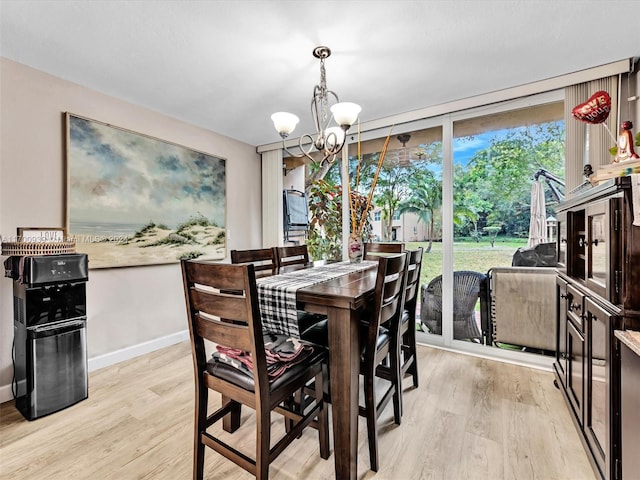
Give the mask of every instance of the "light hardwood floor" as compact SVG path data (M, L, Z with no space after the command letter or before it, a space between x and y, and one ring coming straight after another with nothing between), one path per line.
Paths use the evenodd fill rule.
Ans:
M426 347L419 346L420 389L415 390L405 381L404 405L405 409L401 427L393 425L391 404L380 418L380 472L369 471L365 422L359 419L358 478L386 480L424 479L462 480L481 479L554 479L591 480L595 478L560 392L554 387L551 373ZM90 390L88 399L58 413L30 422L23 419L10 401L0 405L0 478L16 480L136 479L179 480L192 478L193 378L189 346L186 342L89 374ZM317 432L309 429L271 465L270 474L272 479L334 479L334 455L325 461L319 457ZM209 449L206 454L205 479L249 479L250 475ZM247 452L252 452L254 437L252 411L243 408L243 426L234 436L240 438ZM274 435L281 431L283 421L274 415ZM218 394L211 395L218 403Z

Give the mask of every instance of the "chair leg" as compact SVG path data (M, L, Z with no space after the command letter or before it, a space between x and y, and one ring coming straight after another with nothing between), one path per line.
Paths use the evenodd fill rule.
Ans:
M201 433L207 430L205 426L206 422L208 405L208 388L202 384L197 386L195 412L194 438L193 479L196 480L202 480L204 467L205 446L201 441Z
M329 437L328 414L328 405L324 401L323 372L320 372L315 379L315 393L316 401L322 401L323 405L322 409L319 413L317 418L320 450L321 459L328 459L330 452Z
M269 475L269 462L270 440L270 411L267 409L264 410L258 406L256 409L256 480L267 480Z
M412 376L414 388L418 388L419 384L418 376L417 357L416 337L415 326L415 321L410 327L408 332L408 337L409 357L413 359L412 365L410 367L408 371Z
M364 390L366 418L368 437L370 464L371 471L378 471L379 465L377 442L377 418L376 403L374 385L375 369L373 369L364 375Z
M396 345L397 351L390 351L390 362L391 380L394 390L393 396L394 418L394 424L401 425L402 409L402 380L400 360L400 353L401 347Z

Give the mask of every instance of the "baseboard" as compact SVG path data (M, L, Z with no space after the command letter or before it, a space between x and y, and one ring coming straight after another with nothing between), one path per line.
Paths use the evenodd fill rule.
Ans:
M119 363L154 351L163 348L188 340L189 336L188 330L184 330L170 335L145 342L102 355L88 359L88 370L89 372ZM11 384L0 386L0 404L14 399L13 398Z
M122 362L154 351L166 347L176 344L189 339L189 334L186 330L145 342L106 354L88 359L88 368L89 372Z

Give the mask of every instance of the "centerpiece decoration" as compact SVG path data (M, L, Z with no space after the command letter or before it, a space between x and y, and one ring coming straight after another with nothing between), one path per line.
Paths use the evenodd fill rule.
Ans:
M355 182L353 188L351 186L351 179L347 182L350 213L350 232L348 244L348 253L350 261L354 263L361 263L364 253L363 234L368 216L373 206L372 202L374 192L386 154L393 126L385 140L382 150L378 159L376 170L364 205L358 201L359 195L352 195L352 191L359 193L361 167L362 163L360 132L360 125L358 122L358 142L357 163L355 175Z

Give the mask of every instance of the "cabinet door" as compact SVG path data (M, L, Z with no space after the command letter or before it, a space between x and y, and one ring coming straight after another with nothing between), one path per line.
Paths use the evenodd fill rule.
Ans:
M567 219L568 226L567 233L567 274L572 277L579 280L584 281L586 277L586 242L585 209L569 211Z
M567 347L567 334L566 330L567 322L567 282L563 279L557 276L556 280L557 294L558 303L557 301L556 326L556 368L562 384L566 389L566 374L565 367Z
M621 404L620 434L621 444L622 480L628 480L637 478L640 468L640 456L637 451L640 444L640 408L638 408L638 400L640 396L640 356L634 351L622 343L620 347L620 354L621 372L620 376Z
M573 322L568 320L566 324L567 328L566 367L567 395L572 406L579 424L583 426L583 413L584 383L584 338L581 332L579 332Z
M586 395L584 405L584 430L591 450L601 472L607 471L606 467L610 443L610 382L611 360L610 351L612 315L606 311L587 297L585 301L585 319L587 351L586 364Z
M618 301L619 285L617 261L617 256L611 255L618 250L614 246L617 242L616 230L618 226L616 219L619 201L616 197L596 202L588 206L586 219L587 237L585 241L587 262L586 286L615 305Z
M567 228L567 212L562 212L557 214L557 224L558 234L556 242L557 255L556 257L557 267L560 272L567 273L567 249L568 245Z

